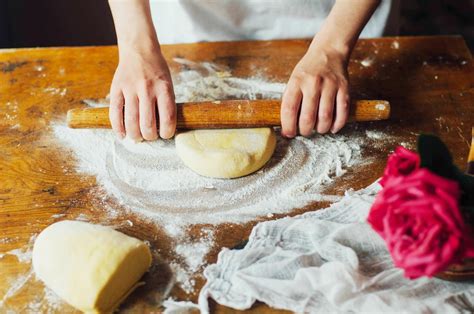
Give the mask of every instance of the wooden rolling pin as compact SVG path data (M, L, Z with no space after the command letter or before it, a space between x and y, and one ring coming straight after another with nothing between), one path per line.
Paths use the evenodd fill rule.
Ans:
M177 129L245 128L271 126L280 126L280 100L224 100L223 101L191 102L178 104L177 109ZM111 128L109 117L109 111L108 107L101 107L99 108L71 109L67 114L67 120L69 128ZM349 118L349 122L387 120L390 115L390 105L388 101L378 100L359 100L352 103Z

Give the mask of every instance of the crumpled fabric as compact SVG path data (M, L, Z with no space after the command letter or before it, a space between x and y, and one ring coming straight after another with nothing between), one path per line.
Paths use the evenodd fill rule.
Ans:
M207 282L200 292L199 299L199 307L202 313L209 313L208 298L213 298L216 302L235 309L244 310L250 308L258 300L272 307L302 313L384 312L411 313L472 313L474 309L474 285L467 283L457 283L425 278L411 281L403 277L402 270L395 268L383 241L366 222L369 209L380 186L375 183L365 189L355 192L349 192L338 202L327 208L295 217L260 223L254 227L247 245L241 250L224 249L219 253L217 263L207 267L204 272Z

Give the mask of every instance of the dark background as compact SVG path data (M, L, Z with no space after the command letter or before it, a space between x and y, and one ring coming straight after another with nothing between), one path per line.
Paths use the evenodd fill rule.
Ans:
M112 18L106 0L0 0L0 47L4 48L15 47L60 46L95 45L107 45L116 43ZM401 22L400 35L422 35L459 34L463 36L471 50L474 51L474 0L401 0Z

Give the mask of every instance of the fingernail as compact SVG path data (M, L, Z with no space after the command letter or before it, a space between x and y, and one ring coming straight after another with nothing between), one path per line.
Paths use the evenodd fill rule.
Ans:
M169 139L173 137L173 132L169 129L167 129L160 132L162 140L163 139Z

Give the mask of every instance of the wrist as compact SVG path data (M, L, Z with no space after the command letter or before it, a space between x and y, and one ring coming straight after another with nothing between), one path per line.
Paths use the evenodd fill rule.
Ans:
M118 42L119 57L132 54L138 54L143 55L152 54L156 55L157 53L161 53L160 45L156 37L154 38L150 36L145 36L141 35L136 37L128 37L119 39Z
M337 0L322 27L320 31L316 34L310 47L324 47L324 49L338 54L348 60L353 49L362 30L375 10L380 0L366 0L362 1L342 0Z
M345 62L348 62L352 49L352 45L346 42L340 41L334 38L326 38L323 36L317 36L320 34L317 34L312 41L308 49L307 54L319 54L323 52L328 55L337 57L341 59Z
M117 38L117 42L119 49L119 55L123 54L138 53L142 55L153 53L160 52L160 48L150 11L149 0L141 0L119 1L109 0L110 7L112 12Z
M160 47L158 39L152 23L148 23L141 21L142 22L130 23L121 23L116 27L117 31L117 42L119 49L119 53L125 52L153 53L157 51L160 51Z
M311 49L315 48L316 49L323 49L331 51L340 55L348 59L351 53L353 45L354 45L352 40L345 40L336 34L326 34L323 32L319 32L314 37L309 48Z

